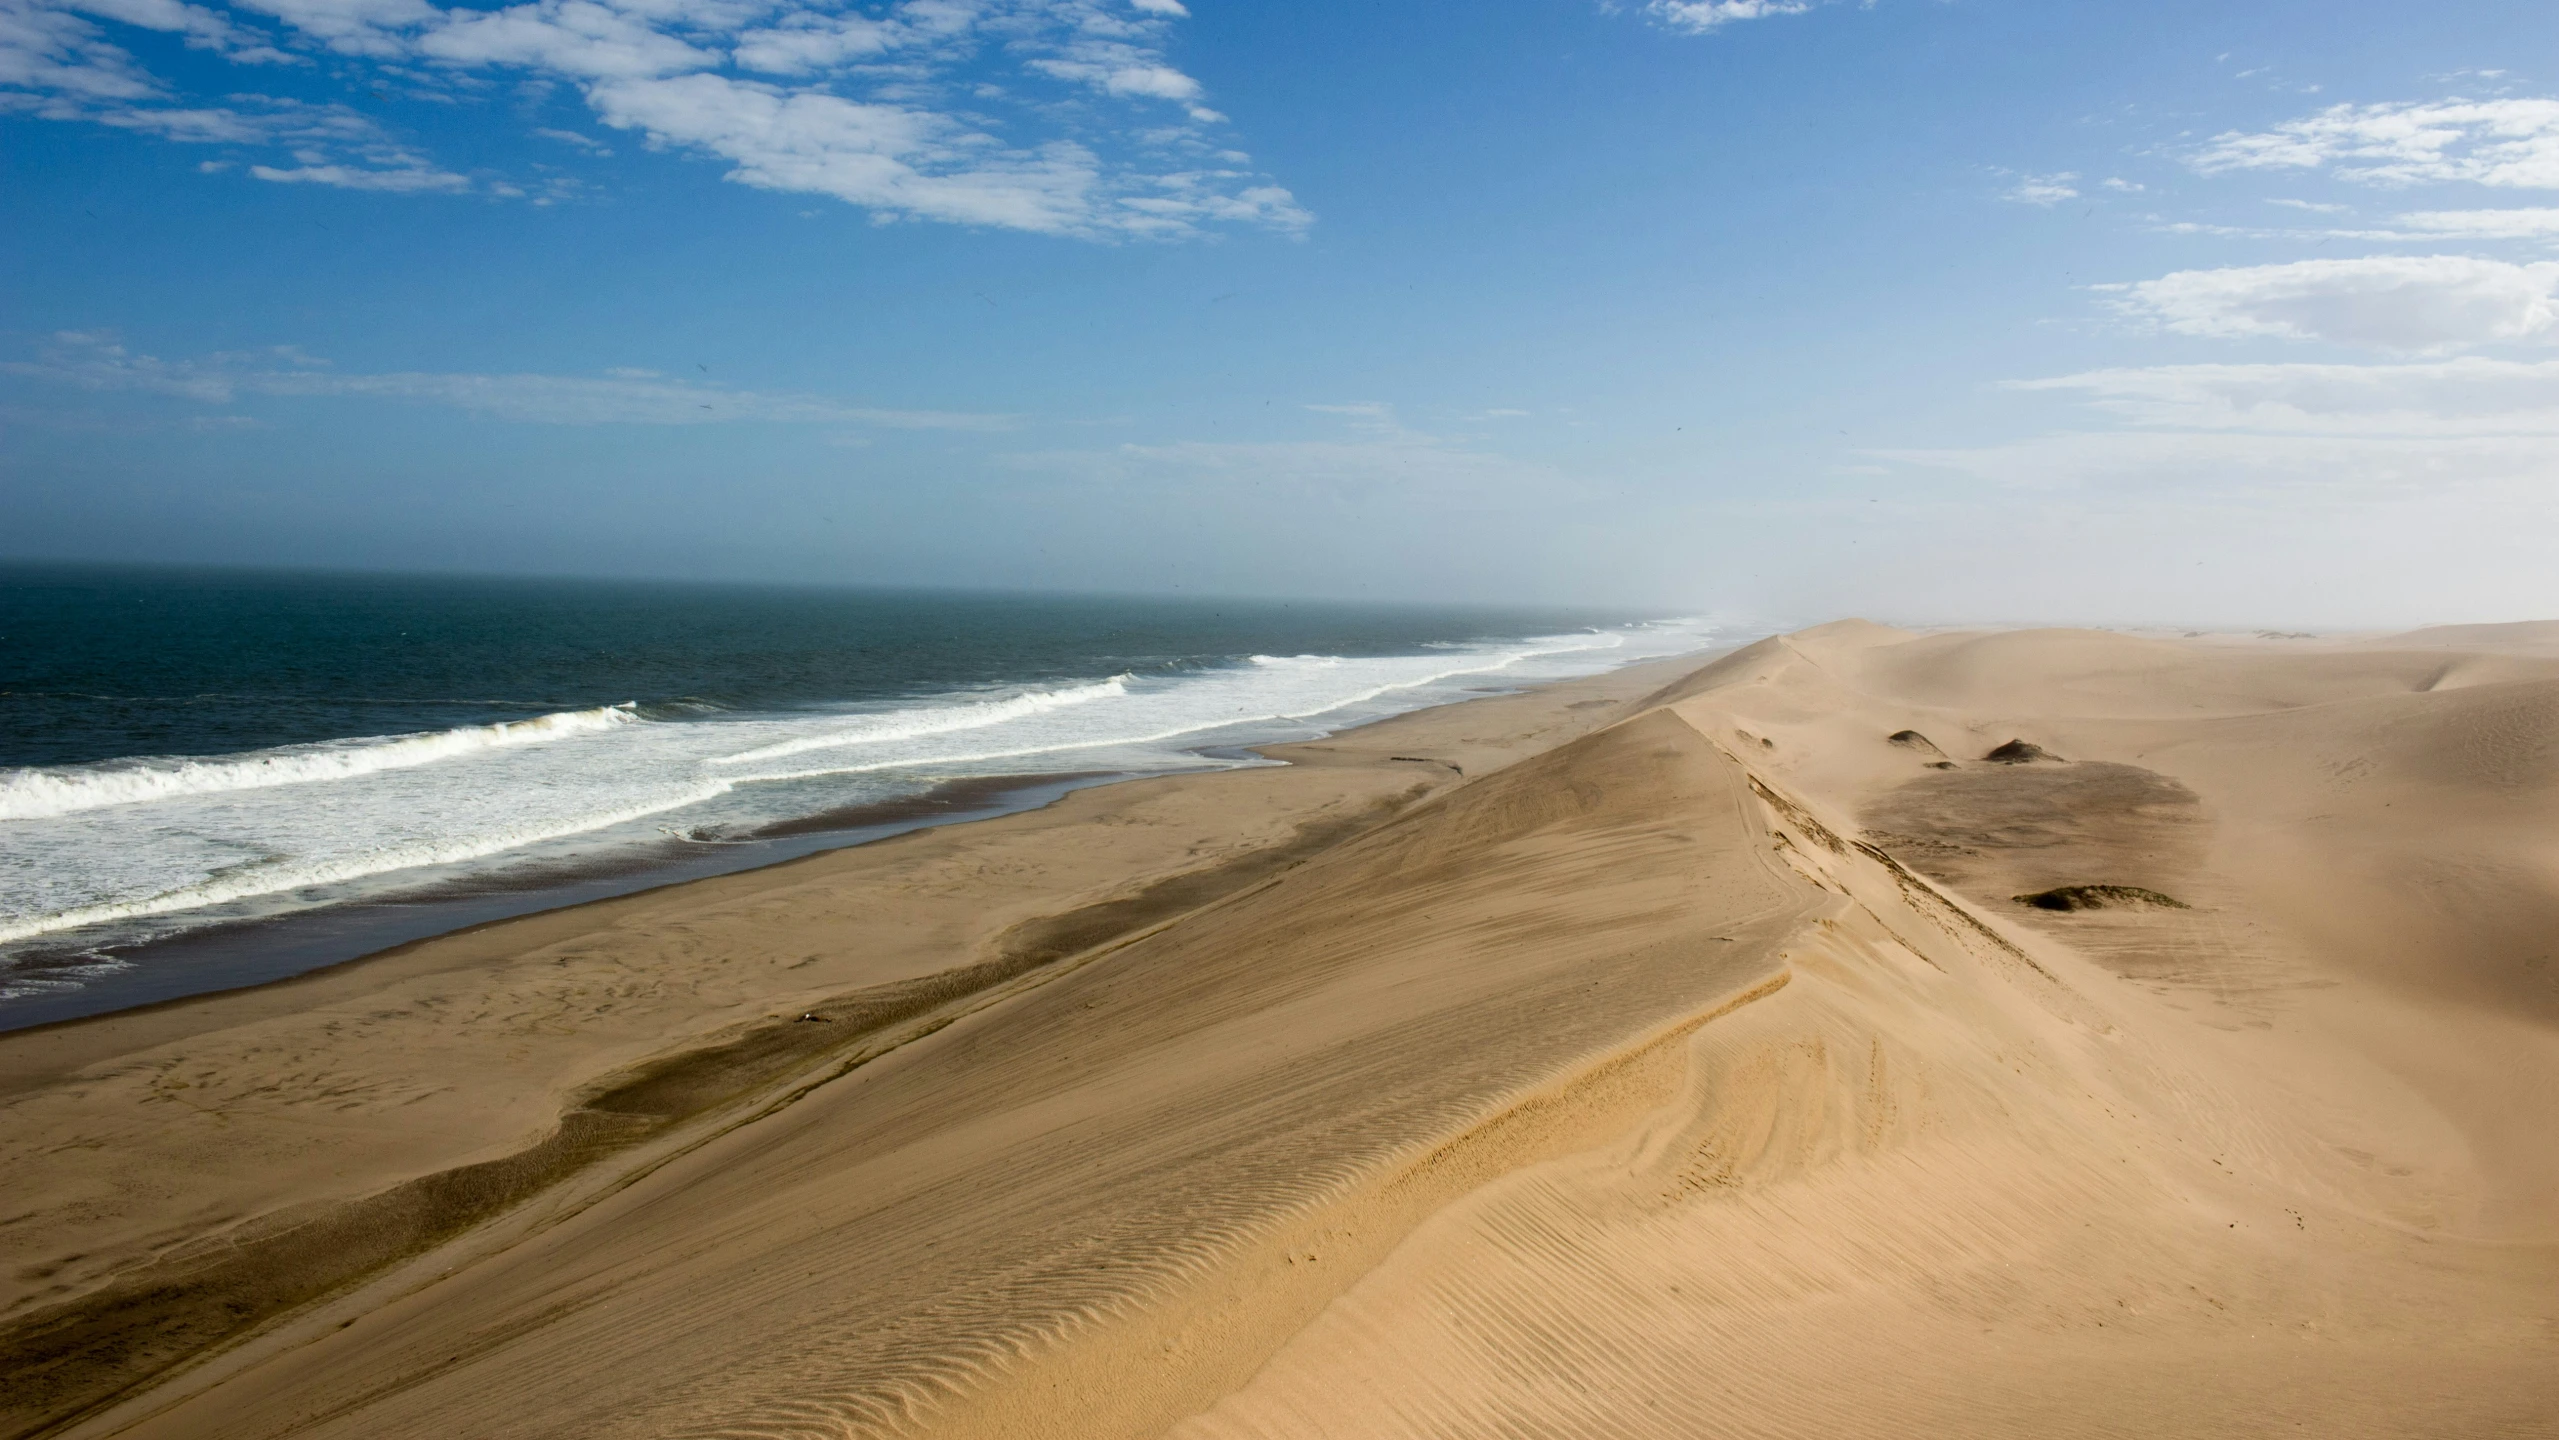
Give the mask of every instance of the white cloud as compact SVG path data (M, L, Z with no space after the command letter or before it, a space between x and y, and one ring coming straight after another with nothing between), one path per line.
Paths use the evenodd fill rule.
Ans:
M1030 68L1052 77L1073 81L1115 96L1133 96L1184 102L1196 100L1205 92L1199 83L1143 49L1115 41L1083 40L1070 45L1060 56L1031 60Z
M730 178L761 188L832 196L892 219L923 219L1087 237L1182 238L1222 224L1301 231L1312 219L1291 195L1208 134L1224 117L1203 103L1207 89L1165 55L1171 25L1188 11L1171 0L903 0L876 14L847 13L825 0L535 0L494 9L441 8L424 0L235 0L236 6L282 22L302 45L384 65L349 77L369 87L388 75L420 98L446 97L469 85L462 72L505 68L578 86L604 124L731 162ZM169 92L73 6L224 51L236 60L291 58L192 0L0 0L0 106L202 143L295 145L292 161L249 165L258 179L392 191L480 189L492 195L558 197L560 184L490 176L481 184L372 137L329 141L260 122L236 106L162 104ZM1060 103L1055 82L1122 104ZM611 154L573 131L541 127L535 133Z
M166 90L82 17L18 0L0 0L0 108L30 109L47 119L87 121L179 143L290 147L295 166L255 165L248 172L262 179L401 192L469 189L468 178L436 168L392 141L372 121L341 105L315 105L257 94L232 94L222 106L165 105ZM286 58L223 17L177 0L73 0L83 9L128 25L177 35L238 62L263 64ZM230 169L230 162L213 161L208 174Z
M763 394L660 378L646 371L612 370L603 378L533 374L422 373L345 374L289 346L247 354L227 353L192 361L167 361L130 352L106 332L60 332L37 361L0 363L0 371L102 391L133 391L226 405L243 396L373 398L442 405L505 420L549 424L697 424L731 422L849 424L898 429L1003 430L1013 423L1007 416L863 407L815 396Z
M2559 488L2559 450L2544 437L2390 438L2187 432L2069 432L1979 448L1867 451L1879 459L1967 473L1996 484L2024 490L2112 490L2166 507L2198 495L2237 505L2272 504L2295 516L2307 503L2352 504L2391 500L2422 502L2457 496L2516 504L2546 522Z
M299 63L299 59L274 48L265 35L244 29L215 11L179 0L67 0L66 8L145 29L180 35L190 47L217 51L240 63Z
M246 112L228 107L193 109L133 107L105 111L95 117L101 124L155 134L173 142L208 144L271 144L286 136L286 130L272 114Z
M2486 239L2538 239L2559 237L2559 208L2515 208L2507 209L2408 212L2394 217L2393 223L2411 237Z
M2208 174L2237 170L2326 169L2351 180L2392 185L2461 182L2508 188L2559 188L2559 99L2454 100L2440 102L2335 106L2261 133L2229 132L2215 137L2190 158L2195 168Z
M0 86L14 92L15 108L32 108L54 117L74 114L81 103L141 100L157 96L161 87L121 48L107 41L98 27L73 14L22 0L0 0Z
M1702 33L1733 22L1804 13L1813 7L1815 0L1649 0L1644 12L1665 24L1694 33Z
M2078 198L2081 193L2074 184L2080 177L2074 172L2059 172L2047 175L2023 175L2003 198L2019 203L2048 207L2063 201Z
M2290 434L2430 436L2506 436L2559 434L2559 361L2521 362L2468 357L2428 363L2391 365L2306 364L2188 365L2107 369L2009 384L2017 391L2074 394L2126 421L2149 427Z
M419 38L416 50L427 58L457 65L514 65L582 79L644 77L702 69L717 64L719 57L593 0L542 0L536 3L448 19Z
M2544 207L2403 212L2376 226L2325 229L2222 225L2185 221L2160 224L2156 228L2168 233L2262 240L2324 241L2347 240L2400 244L2440 244L2447 240L2559 240L2559 209ZM2348 213L2350 207L2270 198L2266 203L2323 215Z
M253 164L248 172L260 180L279 183L321 185L335 188L400 193L430 191L453 192L469 189L469 177L436 169L424 163L384 169L371 169L332 163L311 163L287 169Z
M782 18L776 25L743 33L731 53L741 69L771 74L802 75L833 69L850 61L879 55L909 41L909 32L902 26L857 15L831 15L798 11Z
M273 97L246 94L232 96L233 105L206 109L128 107L104 111L90 118L106 125L151 133L181 143L288 147L293 166L251 164L247 172L260 180L392 193L456 193L472 188L468 177L439 168L391 139L370 119L344 107L310 105Z
M2482 344L2546 339L2559 321L2559 263L2520 265L2485 259L2437 255L2300 261L2287 264L2180 272L2118 288L2120 308L2178 333L2208 337L2319 340L2419 353L2443 352Z
M531 132L535 135L557 141L598 156L611 156L614 152L610 147L592 137L577 132L553 128L537 127Z
M1089 227L1100 176L1097 161L1080 146L1060 141L1039 152L1006 151L997 141L934 112L850 101L823 92L795 91L713 75L692 75L667 79L617 82L597 87L591 96L605 125L645 131L656 142L698 148L736 162L729 178L763 189L827 194L889 215L1074 234Z
M1181 235L1220 220L1296 230L1310 219L1284 188L1246 183L1251 178L1229 170L1111 175L1092 151L1072 141L1053 141L1035 150L1018 150L935 111L845 100L830 94L701 74L600 85L589 94L605 124L645 132L655 143L696 148L735 162L730 178L758 188L829 195L888 215L1061 234Z
M443 14L424 0L231 0L235 5L274 17L342 54L396 59L408 53L408 42L402 33L433 23Z
M2470 357L2415 364L2185 365L2107 369L2009 384L2013 390L2073 397L2132 429L2072 429L2012 442L1974 447L1871 451L1872 458L1958 471L2010 488L2115 493L2161 514L2195 514L2194 506L2267 507L2296 518L2316 506L2424 505L2458 498L2518 523L2550 524L2559 514L2559 361L2528 363ZM2441 528L2439 513L2421 523Z

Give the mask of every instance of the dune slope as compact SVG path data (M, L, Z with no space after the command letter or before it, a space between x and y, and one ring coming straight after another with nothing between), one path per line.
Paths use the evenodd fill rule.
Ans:
M1613 1147L1545 1163L1487 1187L1434 1218L1235 1394L1175 1432L1189 1438L1286 1435L2547 1435L2559 1432L2559 1206L2548 1128L2559 1107L2559 1014L2539 982L2559 888L2556 672L2459 693L2429 689L2443 657L2243 652L2064 633L1929 638L1847 625L1756 646L1671 691L1677 714L1751 760L1790 858L1846 908L1789 946L1794 982L1767 1002L1696 1033L1684 1093ZM2072 883L2134 895L2089 911L2048 911L2012 897ZM2001 764L1972 760L2020 737L2061 758ZM1937 769L1906 729L1963 761Z
M687 1156L573 1220L143 1422L134 1434L831 1434L926 1427L940 1433L1148 1433L1213 1400L1430 1211L1521 1161L1581 1148L1632 1123L1678 1080L1674 1037L1781 978L1774 948L1812 902L1769 858L1739 771L1678 718L1661 712L1507 770L855 1074Z

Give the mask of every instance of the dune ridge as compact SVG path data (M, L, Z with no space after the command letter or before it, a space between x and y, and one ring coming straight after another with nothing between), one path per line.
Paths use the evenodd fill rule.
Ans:
M2478 971L2557 892L2542 706L2559 692L2553 672L2473 697L2440 695L2423 664L2246 655L2089 635L1911 636L1855 624L1766 641L1660 696L1749 762L1804 878L1853 902L1791 947L1786 993L1695 1035L1684 1095L1614 1147L1527 1168L1439 1214L1234 1395L1173 1432L1186 1440L1279 1435L2260 1435L2547 1435L2559 1432L2559 1268L2547 1144L2504 1118L2558 1114L2559 1036L2520 986L2483 992ZM2514 890L2469 919L2390 963L2331 924L2307 935L2255 935L2278 906L2423 907L2423 889L2337 868L2335 850L2387 844L2395 860L2531 816L2497 838L2539 843L2490 859ZM2046 875L2101 883L2148 875L2192 898L2197 916L2150 908L2064 915L1996 900ZM1888 737L1909 730L1967 756L2020 729L2114 774L1980 764L1932 773ZM2385 817L2416 794L2460 815L2415 828ZM2265 845L2318 814L2314 858ZM2409 786L2353 798L2359 762ZM1904 828L1858 841L1861 818Z
M2559 974L2559 669L2536 626L2408 642L2199 644L2087 632L1912 633L1858 621L1777 637L1698 667L1631 676L1596 715L1580 692L1464 708L1371 739L1370 775L1446 774L1395 800L1379 778L1337 793L1392 807L1265 874L1109 940L917 1038L690 1143L542 1221L492 1224L71 1427L93 1435L1175 1436L2452 1435L2559 1435ZM2155 900L2052 910L2027 898L2068 889ZM1422 745L1535 711L1498 746ZM1984 759L2015 741L2044 759Z

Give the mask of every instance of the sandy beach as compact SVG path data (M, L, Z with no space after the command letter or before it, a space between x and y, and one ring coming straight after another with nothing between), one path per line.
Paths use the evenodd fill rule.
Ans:
M1917 633L1848 620L1745 648L1438 708L1271 753L1289 764L1081 789L1044 808L479 928L285 982L0 1037L0 1434L158 1437L1023 1436L2559 1436L2559 622L2326 641L2046 631Z

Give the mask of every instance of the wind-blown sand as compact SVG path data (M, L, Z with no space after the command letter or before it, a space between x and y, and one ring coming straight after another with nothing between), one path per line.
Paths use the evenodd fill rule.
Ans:
M1418 714L1286 754L1296 766L1087 790L1047 810L488 928L297 982L0 1040L7 1419L81 1434L291 1436L2559 1435L2559 626L2466 627L2359 644L2160 641L2087 631L1916 635L1845 621L1733 654ZM1978 760L2013 739L2042 757Z

